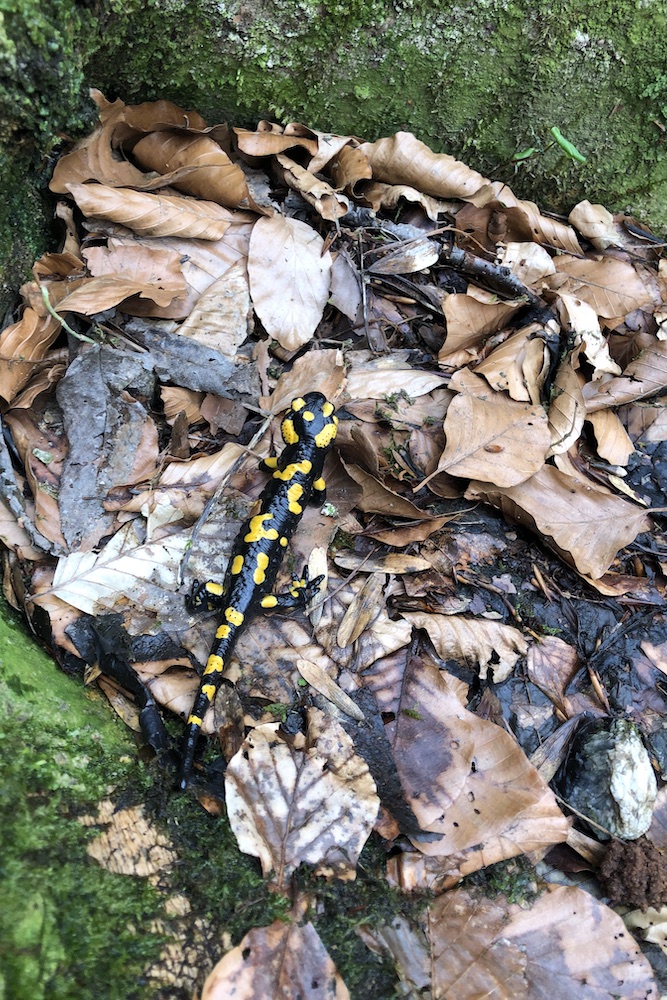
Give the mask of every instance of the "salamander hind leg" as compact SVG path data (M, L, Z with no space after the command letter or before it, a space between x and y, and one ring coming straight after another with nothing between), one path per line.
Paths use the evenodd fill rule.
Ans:
M260 606L265 609L276 609L285 610L295 608L303 608L308 604L318 595L320 585L324 579L324 574L320 575L309 581L308 567L304 566L302 577L294 576L291 584L287 591L279 594L266 595L260 602Z

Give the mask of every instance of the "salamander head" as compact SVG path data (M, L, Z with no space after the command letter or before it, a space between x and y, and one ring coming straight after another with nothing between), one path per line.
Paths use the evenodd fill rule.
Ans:
M336 437L338 423L338 419L335 415L333 404L326 400L325 396L319 392L311 392L293 400L289 412L283 420L281 426L282 435L287 445L295 444L300 441L307 440L312 440L319 449L328 450Z

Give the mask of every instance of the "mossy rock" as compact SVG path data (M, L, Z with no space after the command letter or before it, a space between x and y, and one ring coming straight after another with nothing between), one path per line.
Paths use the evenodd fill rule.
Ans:
M372 139L400 129L410 130L437 150L447 150L488 175L509 181L518 194L535 199L543 209L565 212L579 199L599 200L614 210L630 210L658 228L667 228L667 69L663 42L667 21L667 9L653 3L624 4L603 0L595 5L579 0L537 5L525 0L469 0L463 3L379 0L251 0L167 0L55 1L45 6L37 0L0 0L0 56L7 67L0 83L0 271L0 316L36 255L53 237L42 197L53 154L65 138L83 135L95 118L86 92L91 85L128 102L167 98L204 114L211 123L226 120L246 126L265 116ZM550 136L554 125L587 157L585 165L570 159ZM529 146L537 153L517 166L512 156Z

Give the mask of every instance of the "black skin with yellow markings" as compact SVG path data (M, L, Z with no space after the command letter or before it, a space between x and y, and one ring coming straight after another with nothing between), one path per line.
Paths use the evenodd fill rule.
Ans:
M336 436L338 420L333 406L320 392L312 392L294 400L281 425L281 433L286 446L279 458L264 459L260 467L273 473L261 496L253 513L242 526L235 541L223 582L194 583L189 608L218 609L222 612L214 643L189 717L180 784L182 789L187 788L204 714L212 703L223 678L223 672L242 628L259 609L304 607L318 589L322 576L309 582L306 569L301 579L294 579L287 593L273 595L272 591L286 548L298 525L306 505L311 502L321 505L325 501L324 462Z

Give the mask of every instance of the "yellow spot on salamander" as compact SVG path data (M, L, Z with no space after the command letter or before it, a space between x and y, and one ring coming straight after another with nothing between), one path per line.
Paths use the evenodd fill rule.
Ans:
M230 632L230 627L226 624L221 624L217 629L215 635L215 639L225 639L229 636Z
M319 448L327 448L332 443L336 436L337 430L335 423L325 425L323 429L316 434L314 438L316 446Z
M199 717L194 715L190 715L187 724L189 725L193 725L202 726L202 719Z
M225 619L232 625L238 627L244 622L244 615L233 608L229 607L225 609Z
M218 673L222 671L224 665L222 657L212 654L208 658L204 672L205 675L214 673Z
M297 473L301 473L307 476L312 470L312 461L305 459L299 462L288 464L283 471L279 470L274 472L272 478L284 481L288 481L294 477Z
M231 570L232 575L238 575L242 571L244 563L244 559L243 555L236 555L232 563Z
M282 547L286 547L288 545L288 541L287 537L284 536L280 538L280 544Z
M267 595L262 599L260 603L262 608L272 608L277 606L278 600L275 595Z
M253 579L255 584L259 585L265 582L265 571L269 565L269 556L260 552L257 556L257 567L253 574Z
M322 407L322 412L325 417L329 417L334 411L334 407L332 403L326 400Z
M283 439L287 445L292 445L298 443L299 439L298 432L297 434L292 418L286 417L281 424L281 432Z
M303 511L303 507L297 502L303 496L303 488L300 484L296 483L291 486L287 489L288 508L289 512L296 515L300 515Z
M223 588L222 584L212 581L208 581L205 586L206 593L216 596L221 596L223 592Z
M291 409L295 412L299 412L306 404L304 398L298 397L292 401L291 405Z
M272 519L274 515L270 512L256 515L249 521L248 531L244 538L244 542L255 542L265 538L276 540L279 536L279 532L273 528L265 528L264 521L268 521Z
M263 464L266 469L273 469L277 468L278 459L274 456L268 457L263 460Z
M315 414L311 411L306 410L303 414L303 419L306 421L310 422L314 420L315 418Z
M315 491L320 492L325 491L326 485L324 478L320 478L313 482L313 487Z
M201 688L201 692L208 698L209 702L212 701L216 693L216 689L215 685L209 684L204 684Z

